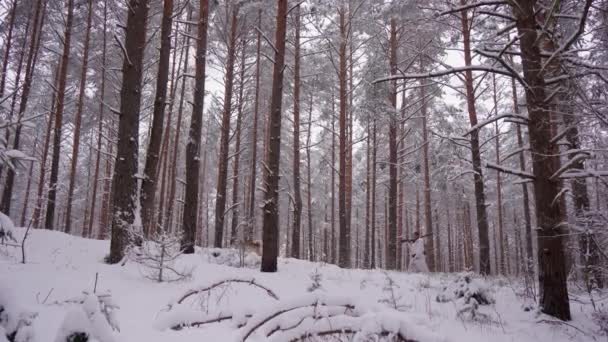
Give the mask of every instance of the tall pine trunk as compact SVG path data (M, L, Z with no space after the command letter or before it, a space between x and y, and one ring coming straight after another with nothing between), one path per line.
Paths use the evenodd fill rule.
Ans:
M389 94L388 98L390 103L389 128L388 134L389 146L389 156L388 160L389 166L388 212L387 231L386 244L385 248L386 254L386 268L390 270L396 269L397 263L397 206L398 202L397 193L398 182L397 177L398 160L397 143L398 126L397 109L397 85L396 81L391 81L389 87ZM389 53L389 66L391 75L396 75L397 71L397 33L396 20L391 17L390 24Z
M120 95L120 111L117 148L112 186L112 220L110 254L107 260L110 263L119 263L124 257L125 251L130 242L132 232L140 227L134 227L138 202L138 181L137 177L138 167L139 128L142 86L143 66L143 60L146 41L146 32L149 0L130 0L127 15L126 35L123 47L122 84Z
M535 194L537 229L539 276L540 300L539 304L542 312L566 321L571 318L567 286L567 277L565 263L565 255L563 245L563 230L560 226L563 215L560 205L555 200L560 192L560 180L552 177L558 166L558 159L553 153L550 113L546 99L546 86L542 72L542 61L537 30L536 13L535 9L536 0L520 2L519 6L512 6L520 41L524 79L527 84L526 95L529 120L528 122L534 179L533 183Z
M223 111L221 125L221 133L220 144L217 188L215 216L215 237L214 246L218 248L222 247L224 235L224 224L226 204L227 190L228 169L230 129L230 124L232 104L234 73L236 54L237 33L238 23L238 6L233 3L227 49L225 80Z
M97 128L98 132L97 137L96 156L95 169L93 179L93 191L91 199L90 214L88 229L88 235L92 236L95 217L97 192L99 179L99 172L101 160L101 153L103 137L104 106L106 73L106 63L107 41L107 0L104 0L102 43L101 70L100 98L98 123ZM97 238L101 238L100 233L103 229L99 225L98 230Z
M431 187L429 159L429 147L427 118L428 114L427 111L426 88L424 84L425 80L421 80L420 92L422 124L422 135L423 165L424 191L424 203L426 234L437 234L437 237L431 235L427 238L426 245L428 265L430 271L436 271L435 249L434 242L435 238L439 238L438 231L433 231L431 192ZM421 61L421 70L423 67Z
M258 124L259 108L260 69L261 55L261 31L258 30L256 48L256 64L255 79L253 124L251 142L251 169L249 195L248 222L247 230L245 240L249 241L253 240L255 225L255 193L256 185L257 163ZM261 27L261 16L262 10L258 9L258 27Z
M45 229L53 229L55 216L56 202L58 182L59 166L61 150L61 141L63 118L65 103L65 97L67 78L67 72L70 52L74 5L74 0L68 0L66 5L67 9L67 16L63 42L63 50L62 54L59 80L57 92L57 107L55 111L55 120L50 180L47 201L47 205L45 221Z
M72 152L72 159L70 171L67 201L65 231L67 233L71 233L71 216L77 169L80 143L80 133L82 122L82 115L84 103L84 98L86 86L88 62L90 37L92 22L93 5L92 0L88 0L88 9L87 24L85 33L84 50L82 60L82 67L79 88L79 92L76 111L74 121L74 136Z
M281 135L282 101L283 81L283 74L285 67L285 59L286 27L288 0L277 0L277 8L274 64L270 111L268 126L268 138L265 165L264 183L265 189L263 211L263 248L261 268L261 272L277 272L277 260L279 249L279 176L279 170Z
M191 121L188 136L188 141L186 147L186 178L184 210L182 218L182 223L183 237L181 243L181 248L185 253L190 254L194 253L194 248L196 237L198 205L199 203L198 193L199 189L199 181L201 132L203 117L204 97L206 66L207 39L209 8L209 4L208 0L200 0L199 9L197 38L196 42L195 71L195 82ZM180 142L176 139L176 146Z
M234 245L236 241L238 232L239 218L241 203L239 203L239 174L240 162L242 125L243 107L244 77L245 79L245 57L246 43L243 38L241 41L241 57L240 64L239 87L237 111L236 132L235 131L236 136L233 167L232 212L231 232L230 239L230 245Z
M339 178L338 205L339 227L339 256L338 263L340 267L347 268L351 268L351 238L347 206L347 152L348 148L347 125L347 104L348 98L347 91L347 27L346 10L343 3L339 10L339 31L340 31L338 76L339 80Z
M484 182L483 178L481 160L481 152L479 138L479 129L474 129L470 135L471 150L474 175L474 184L478 234L479 246L479 272L484 275L490 274L490 258L489 247L488 224L485 200ZM468 113L471 127L475 127L478 123L475 100L474 83L472 72L469 70L465 72L465 83ZM471 34L472 26L466 10L461 12L461 19L464 47L464 55L465 65L469 67L472 63L471 46ZM466 5L466 0L461 0L461 5Z
M294 85L293 96L294 100L293 107L293 173L294 203L292 229L291 257L300 258L300 245L301 225L302 207L301 184L300 161L300 86L301 82L300 77L300 6L297 6L294 10L295 33L294 48Z
M158 70L156 78L156 91L153 110L151 134L150 134L141 189L141 207L142 223L145 234L149 234L154 233L153 226L155 224L154 205L158 181L159 158L164 118L165 114L165 107L167 103L167 93L171 46L171 36L173 9L173 0L163 0L163 11L160 36L161 41L160 52L160 58L158 64Z

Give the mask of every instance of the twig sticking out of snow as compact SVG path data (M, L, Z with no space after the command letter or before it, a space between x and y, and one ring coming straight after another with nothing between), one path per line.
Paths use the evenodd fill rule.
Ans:
M178 304L182 304L186 299L192 296L197 295L203 294L223 285L234 283L240 283L249 285L260 289L264 291L269 296L276 300L279 300L279 298L272 290L265 286L257 282L256 282L255 278L243 278L239 279L232 278L230 279L224 279L216 282L210 285L206 285L193 289L189 290L184 294L176 301Z
M197 298L209 294L214 290L230 284L241 284L248 285L261 290L276 301L280 299L273 290L259 283L253 278L231 278L217 281L209 285L205 285L194 288L187 291L183 294L174 302L168 305L168 312L164 313L157 321L155 325L158 329L163 330L169 328L175 330L179 330L185 327L197 327L203 325L222 322L228 320L232 320L235 315L234 313L224 311L211 314L201 311L200 308L195 310L187 306L185 302L195 296ZM248 319L252 315L244 314L241 318Z

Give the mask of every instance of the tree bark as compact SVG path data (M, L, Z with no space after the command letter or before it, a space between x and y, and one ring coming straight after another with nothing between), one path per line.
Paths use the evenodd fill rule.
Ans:
M529 118L528 122L534 179L537 227L540 299L541 312L565 320L571 319L567 287L565 261L565 255L563 250L561 220L563 216L559 203L554 202L560 191L560 180L551 178L558 166L558 161L553 152L550 116L546 99L546 87L542 72L542 61L540 52L535 11L536 0L529 0L512 7L520 40L524 78L527 84L526 95Z
M534 259L532 237L531 218L529 196L527 183L523 182L522 184L523 206L525 234L526 256L525 265L526 263L526 271L528 275L532 275L534 270L533 265ZM520 171L526 171L526 161L524 149L524 143L522 135L521 125L517 123L516 131L518 148L522 150L519 154ZM517 94L516 82L513 77L511 80L514 114L519 115L520 113Z
M261 268L261 272L276 272L279 243L279 206L279 164L280 158L282 105L283 73L285 65L286 23L288 0L277 0L277 16L276 21L275 52L270 113L268 125L268 141L267 146L268 150L266 154L264 182L265 189L263 211L263 248Z
M166 96L167 92L171 49L171 36L173 9L173 0L163 0L163 11L160 36L161 41L160 50L160 58L158 64L158 70L156 78L156 91L154 102L151 131L148 146L141 189L141 207L142 223L145 235L153 233L152 227L155 223L154 207L155 197L158 181L158 173L159 157L165 111L167 100Z
M0 100L4 97L5 86L6 82L7 72L12 44L13 32L17 6L17 0L13 0L9 16L8 28L8 32L5 40L4 53L4 58L2 64L2 70L0 76Z
M347 92L347 34L346 11L343 3L339 10L339 29L340 33L339 54L339 104L339 178L338 204L339 226L339 258L338 263L340 267L347 268L351 268L351 239L350 228L347 216L347 166L347 151L348 147L347 128L347 103L348 99Z
M260 81L261 46L261 33L259 30L257 34L256 53L256 62L254 98L254 105L253 122L251 142L251 168L249 196L248 222L248 226L245 241L252 241L253 239L255 227L255 196L257 173L257 154L258 132L258 128ZM258 27L261 27L261 15L262 11L261 8L258 12Z
M293 177L294 199L292 230L291 256L295 258L301 258L300 245L301 226L302 206L300 162L300 70L300 5L294 9L294 26L295 31L294 50L294 85L293 96L294 100L293 107Z
M239 220L239 209L242 205L239 201L239 168L241 144L241 133L243 105L244 80L245 74L245 52L246 42L242 40L241 53L239 85L236 128L236 140L235 144L233 168L232 211L231 233L230 240L230 245L234 245L237 238L237 232Z
M504 243L504 238L505 234L504 231L503 216L502 193L502 187L501 172L497 171L496 178L497 203L498 237L498 265L498 273L501 275L505 275L507 270ZM495 121L495 161L498 166L501 162L500 155L500 132L498 124L498 121ZM495 115L498 116L498 103L496 85L496 75L492 74L493 100Z
M86 85L88 64L89 51L90 35L92 23L92 14L93 10L92 5L92 0L88 0L88 9L87 24L85 33L84 50L82 60L82 67L79 88L79 92L77 106L74 121L74 136L72 152L72 159L70 171L68 191L66 213L65 233L71 233L71 216L78 160L80 143L80 133L82 122L82 114L84 103L84 98Z
M389 88L389 100L391 107L391 112L389 115L389 130L388 134L389 146L389 183L388 200L387 243L385 247L386 255L386 268L390 270L395 270L397 265L397 206L398 202L397 191L398 184L397 175L398 158L397 145L397 133L398 129L397 108L397 86L396 81L391 81ZM389 56L390 75L396 75L397 71L397 28L394 16L390 21Z
M427 257L429 270L432 272L436 271L435 258L435 254L436 250L434 244L434 239L439 238L438 231L434 232L433 229L432 211L430 170L429 161L429 146L427 120L427 112L426 89L424 84L424 80L421 80L420 92L422 124L422 142L423 158L424 198L424 202L426 234L437 234L437 238L435 235L430 235L426 242ZM421 60L421 69L423 69L422 64Z
M63 42L63 52L62 52L59 82L57 92L57 107L55 113L55 120L53 144L51 170L45 221L45 229L53 229L54 224L56 201L57 192L61 143L62 126L63 122L63 115L65 103L65 97L67 78L67 71L70 53L74 0L68 0L66 5L67 9L67 15L66 24Z
M112 263L119 263L124 257L125 249L129 245L133 231L142 228L133 226L136 218L136 209L138 205L138 180L136 175L138 171L139 126L143 69L143 61L146 39L146 32L149 0L130 0L128 10L122 72L123 77L120 95L120 112L117 149L112 187L112 219L110 253L107 262Z
M307 179L307 184L306 182L307 190L308 230L309 234L308 247L308 251L309 261L315 261L314 250L314 239L312 217L313 213L312 208L311 171L311 137L313 101L313 91L310 92L310 97L308 115L308 124L306 146Z
M371 202L370 206L371 216L371 255L370 268L372 269L376 268L376 210L376 192L377 150L377 141L376 120L374 117L372 120L372 150L371 173Z
M107 29L107 0L104 0L103 25L102 40L101 73L100 96L99 110L97 143L95 168L93 180L93 190L90 209L90 218L88 228L89 237L93 232L93 224L95 220L96 201L99 177L99 171L101 159L101 154L103 135L104 108L105 94L106 69L107 35L106 31ZM97 238L100 238L101 227L99 227Z
M194 95L190 128L188 134L188 141L186 147L186 174L185 199L182 220L183 237L181 243L181 249L187 254L193 254L196 237L197 223L199 181L201 133L203 114L205 87L207 39L209 8L209 4L208 0L200 0L199 10L197 40L196 40L195 73L195 80Z
M214 245L217 249L222 247L224 234L224 222L225 216L228 163L230 128L234 74L234 68L236 56L237 29L238 27L238 6L235 4L232 9L230 34L228 38L226 70L224 82L225 82L223 112L221 126L220 148L218 160L219 164L218 173L217 190L215 216L215 238Z
M489 247L488 226L485 197L484 183L481 164L481 151L479 143L479 130L476 129L471 132L471 148L474 176L475 199L479 245L479 272L484 275L490 274L490 262ZM471 127L477 126L477 115L475 105L475 98L472 72L469 70L465 72L465 83L468 113ZM467 11L466 10L461 13L461 18L464 46L464 57L466 67L472 64L471 48L470 44L471 40L471 26ZM461 5L466 5L467 0L461 0Z

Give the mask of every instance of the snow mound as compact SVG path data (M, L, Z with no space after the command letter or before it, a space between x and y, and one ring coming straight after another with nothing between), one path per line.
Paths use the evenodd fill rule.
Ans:
M469 303L473 298L479 305L487 305L495 303L495 301L487 284L480 279L476 278L473 273L468 272L459 274L456 278L443 288L443 290L436 298L437 302L443 303L457 300L462 298L465 303Z
M33 320L37 317L37 313L24 310L18 302L10 289L2 287L0 287L0 342L6 339L9 341L24 342L31 341L34 335L32 327Z
M261 257L254 253L245 253L245 254L237 249L231 248L204 248L202 251L202 257L204 262L233 267L237 267L258 268L261 263Z

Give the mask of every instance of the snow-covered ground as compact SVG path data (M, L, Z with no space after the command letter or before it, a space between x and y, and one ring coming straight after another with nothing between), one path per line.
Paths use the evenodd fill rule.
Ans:
M287 341L306 329L322 331L328 327L378 329L401 332L421 341L519 341L523 342L606 341L592 317L592 307L579 300L571 302L573 321L566 323L550 323L551 319L532 310L524 310L526 301L517 282L503 279L474 280L474 284L488 291L496 303L481 306L475 319L469 315L457 315L464 304L460 301L437 302L437 298L445 287L453 283L457 275L429 275L363 270L345 270L332 265L280 258L278 273L260 273L257 268L236 268L206 262L200 249L195 255L182 256L175 268L194 268L191 279L175 282L159 283L145 277L139 265L129 262L124 266L103 264L103 259L109 249L109 242L84 239L46 230L32 230L27 242L27 264L21 264L21 251L13 247L0 247L0 300L15 311L39 313L31 321L32 341L54 341L60 332L66 315L75 320L73 311L87 305L70 302L74 298L83 298L83 292L92 293L97 273L97 293L111 293L113 301L121 308L114 313L121 332L113 332L114 341L144 342L177 341L240 341L250 329L277 311L310 305L290 312L279 319L269 320L246 341ZM180 305L176 302L188 289L205 287L226 279L252 280L272 291L279 299L274 299L264 289L244 283L222 286L203 296L191 296ZM233 318L196 327L187 327L180 330L165 329L176 322L210 319L221 316ZM25 230L15 229L14 235L19 241ZM347 316L342 314L349 305L354 305ZM308 316L325 317L318 319L303 319ZM312 292L311 288L321 286Z

